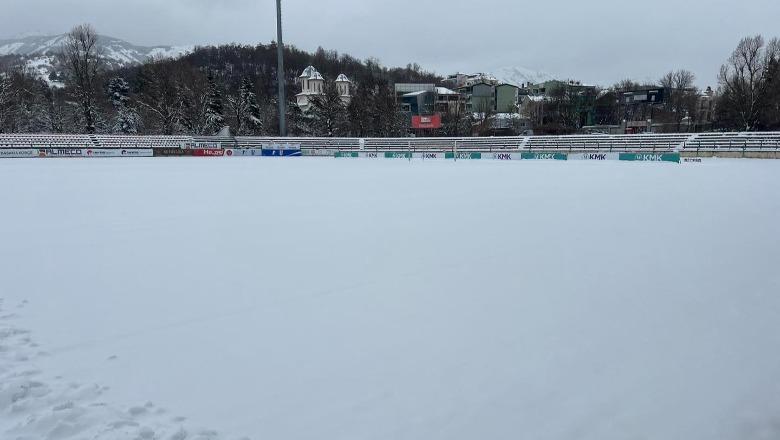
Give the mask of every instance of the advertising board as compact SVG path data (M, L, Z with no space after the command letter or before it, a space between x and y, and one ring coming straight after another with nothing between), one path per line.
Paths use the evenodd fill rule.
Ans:
M619 153L569 153L568 156L568 160L583 160L596 161L619 160Z
M619 160L624 161L639 161L662 162L671 162L680 163L681 157L679 153L620 153Z
M191 149L171 148L153 148L153 155L156 157L172 157L193 156L195 151Z
M225 150L221 149L212 149L193 149L193 156L200 157L221 157L225 155Z
M0 149L0 158L33 158L38 156L38 149L6 149L2 148L4 149Z
M520 154L523 160L567 160L567 154L563 153L539 153L528 152Z
M482 158L482 153L476 152L457 152L459 153L452 152L448 152L444 154L446 159L454 159L473 160L477 160Z

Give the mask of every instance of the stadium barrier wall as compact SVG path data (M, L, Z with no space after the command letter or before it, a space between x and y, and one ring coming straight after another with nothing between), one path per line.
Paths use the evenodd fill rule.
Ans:
M0 158L33 158L38 157L38 149L0 149Z
M677 153L620 153L619 160L624 161L639 161L662 162L673 162L680 163L681 159L681 155Z
M302 149L268 149L262 148L262 156L267 157L298 157L302 156Z
M565 153L521 153L521 159L526 160L561 160L563 161L568 160L568 155Z
M230 157L258 157L262 156L262 149L258 148L229 148L225 150L225 156Z
M472 160L477 160L482 158L482 153L476 152L457 152L459 153L451 152L445 152L445 158L448 159Z
M154 157L173 157L194 156L193 151L195 151L191 149L173 148L154 148L153 151Z
M569 153L568 156L568 160L579 160L596 161L619 160L619 153Z
M198 148L199 149L171 148L146 148L124 149L94 148L24 148L0 149L0 158L83 158L138 157L179 157L183 156L206 157L261 157L295 157L304 155L302 150L290 149L230 148L226 149ZM356 158L417 159L510 160L552 160L556 161L575 160L588 160L601 161L610 160L650 162L670 162L681 163L684 159L692 156L679 153L596 153L516 152L423 152L399 151L381 152L332 151L332 157L343 158Z

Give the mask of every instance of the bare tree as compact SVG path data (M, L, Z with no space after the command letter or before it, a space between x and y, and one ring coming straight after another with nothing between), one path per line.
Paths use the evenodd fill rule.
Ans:
M98 93L98 76L103 66L103 53L98 44L98 34L90 24L84 24L75 27L69 32L63 45L62 56L67 72L67 81L72 88L80 110L84 128L89 133L95 133L98 116L96 97Z
M696 105L698 98L698 91L695 86L695 76L692 72L683 69L669 72L660 79L661 86L664 87L666 94L664 105L665 110L671 115L676 125L677 132L682 131L682 122L686 117L693 118L695 114Z
M736 117L741 129L748 131L754 130L759 122L762 110L767 101L767 90L770 84L768 76L770 72L769 65L780 56L780 40L775 38L766 45L762 36L758 35L753 37L747 37L741 40L739 44L726 63L721 68L719 78L723 105L729 107Z

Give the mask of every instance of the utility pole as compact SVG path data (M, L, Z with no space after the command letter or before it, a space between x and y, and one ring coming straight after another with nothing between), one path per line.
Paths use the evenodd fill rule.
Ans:
M278 64L277 68L278 94L279 128L281 137L287 136L286 117L286 101L284 63L284 47L282 29L281 0L276 0L277 14L277 46Z

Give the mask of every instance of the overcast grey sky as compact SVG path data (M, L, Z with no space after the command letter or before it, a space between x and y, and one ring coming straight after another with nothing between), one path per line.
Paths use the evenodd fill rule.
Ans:
M283 0L286 28L286 42L308 50L321 46L363 58L374 56L390 67L415 62L442 75L456 71L495 71L503 67L521 67L606 86L620 79L653 80L669 69L686 68L696 72L699 86L715 85L717 71L742 36L763 33L766 37L779 35L780 0L658 0L641 2L633 0L546 0L542 1L500 0L465 1L451 0ZM4 37L26 32L61 33L80 22L91 22L101 33L144 45L179 45L236 42L245 43L267 42L275 38L275 0L4 0L0 29Z

